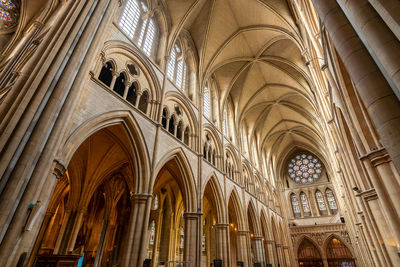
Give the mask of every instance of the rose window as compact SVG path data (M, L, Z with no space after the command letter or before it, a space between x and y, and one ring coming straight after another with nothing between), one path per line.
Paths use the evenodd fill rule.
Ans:
M305 184L314 182L315 180L319 178L322 172L322 165L317 158L311 155L307 155L303 153L303 154L298 155L290 161L288 171L289 177L296 182Z

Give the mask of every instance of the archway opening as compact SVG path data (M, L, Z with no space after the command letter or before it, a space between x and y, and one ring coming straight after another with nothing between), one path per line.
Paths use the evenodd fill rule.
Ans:
M322 259L320 254L318 250L315 246L310 240L306 239L304 239L300 245L298 251L298 260L299 266L304 267L322 267L323 265Z
M43 235L39 235L37 242L38 246L38 260L43 261L56 258L67 257L78 259L82 257L84 266L104 266L120 264L122 257L122 245L125 241L126 232L132 208L129 199L134 187L135 167L135 156L132 151L130 140L124 128L118 124L100 130L88 137L76 150L70 161L65 175L58 181L49 205L45 219L42 225Z
M219 202L217 198L217 193L215 189L211 179L207 184L204 192L203 203L202 229L201 252L202 250L201 262L201 266L211 266L214 262L215 258L216 259L222 260L217 254L218 232L217 224L223 223L218 219L217 206Z
M239 205L234 193L232 193L228 205L229 232L230 242L229 244L230 258L230 266L240 266L240 264L244 264L243 260L241 256L241 250L240 252L241 247L239 246L240 242L240 233L241 229L239 223Z
M153 200L148 227L148 243L147 254L144 266L174 266L183 265L185 261L184 253L186 234L184 214L186 210L185 198L183 192L183 186L182 181L185 179L181 173L178 163L173 159L166 163L160 171L156 179L153 189Z
M336 267L340 266L350 267L354 267L356 266L352 254L348 248L338 239L334 237L329 241L326 252L327 254L327 258L329 267Z

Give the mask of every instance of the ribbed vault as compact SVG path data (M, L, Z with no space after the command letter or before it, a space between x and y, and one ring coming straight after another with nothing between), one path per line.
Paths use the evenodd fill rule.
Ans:
M313 150L321 150L324 146L321 126L318 119L318 114L314 99L313 86L309 70L304 58L304 46L290 9L286 1L236 0L190 1L173 0L165 2L170 15L171 31L171 45L183 28L189 32L197 49L199 64L200 87L211 77L217 86L215 87L220 113L229 101L233 108L235 132L238 138L241 134L244 126L253 149L259 152L258 158L266 160L267 166L275 169L278 160L282 159L294 146L306 147Z

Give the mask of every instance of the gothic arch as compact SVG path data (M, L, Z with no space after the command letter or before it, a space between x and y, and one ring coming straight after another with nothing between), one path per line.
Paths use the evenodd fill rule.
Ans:
M221 187L215 174L216 173L212 173L209 177L202 190L202 199L204 199L205 190L207 186L208 185L209 185L214 195L215 207L216 205L217 213L217 222L220 223L224 223L226 220L227 213L223 194L221 188Z
M140 177L143 179L135 179L135 183L132 181L128 183L132 192L144 192L145 186L150 177L148 175L150 172L150 162L149 155L144 136L143 135L138 124L129 111L113 111L98 116L86 121L76 129L74 131L66 140L59 151L58 157L61 162L67 166L75 152L86 139L96 132L104 128L115 125L119 125L124 129L127 136L129 138L130 146L126 153L131 156L130 160L134 167L130 170L134 177Z
M257 212L253 202L251 199L248 204L247 210L247 214L251 216L249 218L248 216L248 220L249 224L251 219L254 229L254 235L259 236L263 235L260 227L259 217L257 216Z
M316 241L309 237L305 235L303 235L303 236L299 238L296 244L294 244L294 250L296 258L297 260L297 254L301 244L304 240L307 240L311 242L315 247L318 251L321 257L321 259L323 258L325 254L323 250L321 248Z
M238 230L244 230L246 229L245 225L246 225L244 218L243 209L242 207L240 198L237 192L236 188L233 188L229 195L227 206L229 206L229 202L232 200L233 207L235 212L236 217L237 215Z
M182 148L177 148L165 154L158 162L154 169L153 176L149 185L148 192L153 192L154 183L162 168L166 166L167 163L171 163L175 164L178 169L179 173L175 173L174 177L180 188L182 192L183 197L185 206L187 212L197 212L197 197L196 184L193 173L188 160Z
M323 243L321 250L325 253L323 254L326 258L326 254L327 248L331 240L334 238L338 239L341 243L342 242L351 253L353 257L354 260L356 255L354 250L350 243L344 238L341 236L335 234L331 234L325 239L324 244Z

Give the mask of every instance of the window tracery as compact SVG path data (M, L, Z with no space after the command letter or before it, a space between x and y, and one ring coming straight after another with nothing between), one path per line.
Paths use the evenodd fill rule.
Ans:
M207 84L203 90L203 97L204 115L209 119L211 119L211 98L209 89Z
M300 207L298 199L296 194L294 193L292 193L291 196L291 202L294 214L296 215L300 215L301 211L300 212Z
M333 194L333 191L331 189L327 188L325 192L326 194L327 199L330 210L337 210L337 206L335 198Z
M307 197L305 193L303 192L301 192L300 195L300 199L302 204L303 212L306 213L310 213L311 211Z
M319 178L322 173L323 166L319 161L319 159L309 154L308 156L305 152L297 155L292 159L288 165L288 173L290 178L294 181L298 183L302 183L304 184L308 183L312 183Z
M171 52L170 57L168 64L167 71L167 77L173 82L174 82L177 87L182 90L185 91L187 82L186 80L187 74L186 75L187 69L186 64L184 59L184 55L182 50L178 44L175 44L174 47Z
M322 191L317 190L315 194L316 196L317 203L320 211L325 211L327 210L324 198L322 193L320 192Z
M127 0L125 7L122 13L119 25L123 31L127 34L129 38L134 39L137 34L139 33L137 44L144 52L147 56L151 56L154 44L154 40L156 35L157 28L154 19L150 17L149 11L147 5L143 1L133 0ZM140 18L144 19L140 22Z

